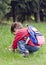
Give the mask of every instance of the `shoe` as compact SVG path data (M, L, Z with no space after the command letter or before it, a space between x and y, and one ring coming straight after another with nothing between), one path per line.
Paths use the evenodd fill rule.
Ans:
M29 51L27 51L23 53L23 57L28 57L29 55Z

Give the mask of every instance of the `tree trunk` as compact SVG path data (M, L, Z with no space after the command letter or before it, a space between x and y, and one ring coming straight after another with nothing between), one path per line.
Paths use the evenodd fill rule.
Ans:
M37 13L37 21L39 24L40 20L40 16L38 11Z

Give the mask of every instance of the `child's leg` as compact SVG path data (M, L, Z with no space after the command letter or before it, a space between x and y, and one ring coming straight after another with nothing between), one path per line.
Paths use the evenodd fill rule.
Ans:
M38 51L40 47L35 46L25 45L25 48L29 50L29 51L33 53L34 52Z
M18 42L18 48L20 53L25 53L25 52L29 53L29 52L25 47L25 41L21 40Z

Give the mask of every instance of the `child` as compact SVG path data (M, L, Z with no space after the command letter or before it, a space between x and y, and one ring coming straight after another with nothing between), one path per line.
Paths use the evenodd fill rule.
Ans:
M30 39L31 36L29 32L27 31L29 30L28 27L26 28L23 27L21 23L17 22L13 23L11 27L11 31L15 36L12 46L12 51L16 51L14 50L18 48L20 53L24 54L25 57L29 55L29 52L33 52L31 53L38 51L41 46L42 45L37 44L33 44L35 43ZM33 39L36 40L38 39ZM31 34L32 34L32 33L31 32Z

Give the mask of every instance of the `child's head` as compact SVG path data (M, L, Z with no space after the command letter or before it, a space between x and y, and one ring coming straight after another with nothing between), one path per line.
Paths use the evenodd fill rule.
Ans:
M14 22L11 26L11 32L14 33L18 30L16 29L21 29L22 28L22 24L19 22Z

